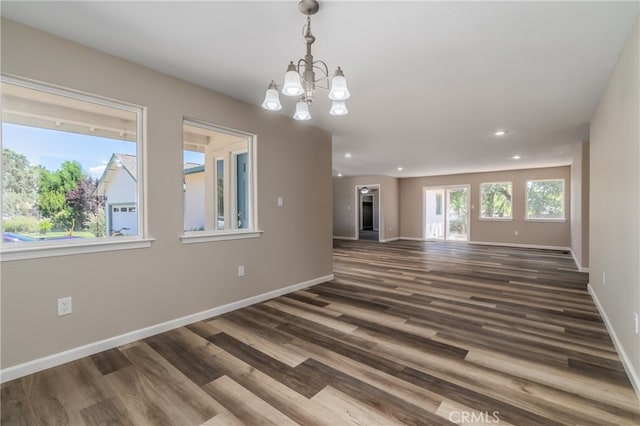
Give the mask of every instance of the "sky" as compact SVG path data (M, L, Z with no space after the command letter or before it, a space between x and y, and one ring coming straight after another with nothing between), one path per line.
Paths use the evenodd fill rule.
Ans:
M7 123L2 123L2 147L26 156L31 166L41 165L51 172L57 170L64 161L77 161L81 166L84 172L95 178L100 178L107 164L113 153L136 155L136 144L132 142L87 135L38 128ZM184 151L184 162L204 164L203 154L194 152Z

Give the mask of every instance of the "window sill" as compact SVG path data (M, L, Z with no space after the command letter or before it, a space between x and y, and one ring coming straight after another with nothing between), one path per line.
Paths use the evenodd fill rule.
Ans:
M549 219L541 218L524 218L524 221L529 222L565 222L568 220L565 218L547 218Z
M495 221L500 222L500 221L504 222L513 221L513 217L497 217L493 218L485 217L479 217L478 220L483 221Z
M154 239L146 238L139 238L115 237L107 240L87 241L60 244L60 243L14 243L9 248L5 244L0 250L0 261L2 262L40 258L73 255L111 251L124 250L146 248L150 247Z
M210 232L202 231L186 233L180 237L183 244L187 244L208 242L243 239L254 238L259 238L264 231L258 230L235 230L233 231L228 231Z

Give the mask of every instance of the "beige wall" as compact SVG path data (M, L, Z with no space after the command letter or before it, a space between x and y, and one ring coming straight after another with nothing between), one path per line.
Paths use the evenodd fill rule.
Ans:
M579 267L584 271L589 265L589 148L589 142L579 143L574 145L574 154L571 169L571 248L575 259Z
M640 120L640 23L637 19L592 119L590 138L591 149L590 162L590 284L603 309L632 370L631 375L640 396L640 335L634 332L634 313L640 314Z
M331 229L332 190L331 171L331 135L281 115L273 114L191 84L59 38L2 20L2 72L58 85L147 107L147 207L149 236L156 239L151 248L8 262L1 263L2 298L1 302L2 364L4 368L263 293L332 274ZM182 149L182 124L184 116L223 126L257 134L258 194L259 228L265 231L260 238L183 245L179 238L183 230ZM62 317L56 317L56 299L63 296L73 296L73 314ZM246 276L237 278L237 265L246 265ZM277 208L277 196L284 196L284 207Z
M400 179L400 234L402 238L423 238L423 188L433 186L462 185L471 185L471 233L470 240L474 242L485 242L564 247L569 247L571 243L570 221L558 222L543 222L525 221L525 186L527 180L560 178L565 179L565 217L570 218L570 204L571 172L569 166L532 169L426 177ZM499 182L502 181L513 181L513 192L512 221L495 221L479 220L479 185L484 182ZM518 230L518 237L514 234Z
M379 237L383 242L399 238L399 182L397 178L385 176L360 176L356 177L333 177L333 236L341 238L356 238L357 215L356 187L364 185L380 185L380 232Z

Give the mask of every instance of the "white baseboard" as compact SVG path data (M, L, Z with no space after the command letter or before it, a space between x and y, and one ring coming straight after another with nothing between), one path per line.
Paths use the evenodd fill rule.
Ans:
M573 251L574 250L570 250L572 256L574 260L574 262L580 273L581 272L587 273L589 272L589 268L587 267L583 267L578 260L575 255Z
M170 330L248 306L321 283L333 280L334 275L332 274L311 280L268 292L224 305L144 328L71 349L0 370L0 383L2 383L88 356Z
M635 370L634 366L631 361L620 342L614 329L592 286L588 283L587 288L603 320L620 358L629 379L634 389L639 400L640 400L640 376L639 372Z
M401 240L405 240L418 241L425 241L421 238L411 237L406 237L402 236L398 238Z
M473 241L456 241L432 240L414 237L407 237L403 236L399 238L400 240L423 241L440 241L450 243L462 243L484 245L488 245L510 247L525 248L542 249L555 250L568 251L572 252L569 247L558 246L544 245L527 244L509 243L491 242Z
M333 239L342 240L357 240L357 238L355 237L351 237L337 236L333 236Z
M394 237L385 239L378 240L381 242L391 242L400 240L400 238L398 237Z
M502 246L506 247L527 248L537 249L556 250L567 251L571 252L571 249L569 247L546 245L526 244L510 243L488 242L472 241L467 242L471 244L485 245Z

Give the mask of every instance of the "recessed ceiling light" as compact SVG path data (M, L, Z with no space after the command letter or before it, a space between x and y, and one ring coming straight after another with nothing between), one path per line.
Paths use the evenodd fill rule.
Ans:
M403 171L403 167L397 167L397 171Z
M345 158L351 158L352 156L352 154L350 153L345 153Z
M518 160L522 157L519 155L514 155L512 158L515 160Z
M337 175L338 177L342 177L343 176L342 173L338 173Z
M498 130L494 132L494 135L497 136L503 136L507 134L507 131L505 130Z

